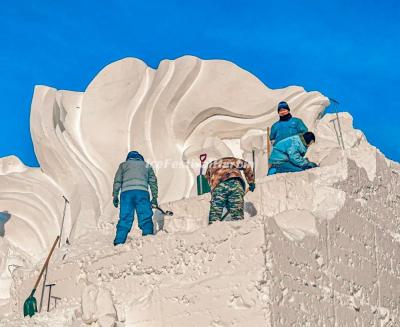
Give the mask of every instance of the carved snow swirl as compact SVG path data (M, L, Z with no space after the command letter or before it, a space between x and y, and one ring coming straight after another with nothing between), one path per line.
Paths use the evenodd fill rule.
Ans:
M159 201L164 202L189 197L195 193L195 177L199 170L185 164L191 160L198 162L198 154L207 152L210 159L220 156L230 155L241 150L247 156L248 148L239 149L240 141L245 138L244 144L255 143L254 129L265 131L277 119L276 108L278 101L289 101L293 115L301 117L313 129L317 116L329 103L327 98L317 92L306 93L302 87L290 87L272 91L253 75L230 62L221 60L202 60L196 57L187 56L174 60L163 60L157 69L149 67L139 59L127 58L108 65L93 79L84 92L65 91L43 86L36 86L31 111L31 131L35 152L41 169L30 169L17 160L7 158L1 159L0 190L0 210L10 212L11 218L5 225L5 239L28 253L32 248L31 256L36 259L44 254L59 231L64 207L63 194L69 201L63 235L71 241L100 226L104 222L117 220L118 212L112 205L112 185L115 172L120 162L125 160L127 152L134 149L140 151L149 162L165 163L155 167L159 183ZM20 238L20 228L26 231L29 241Z

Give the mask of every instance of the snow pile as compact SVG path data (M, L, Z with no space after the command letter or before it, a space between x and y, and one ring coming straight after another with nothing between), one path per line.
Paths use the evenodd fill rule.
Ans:
M353 129L351 116L346 113L321 115L329 101L317 92L308 93L297 87L275 90L268 89L252 75L225 61L205 61L192 57L184 57L174 61L163 61L155 71L137 59L126 59L108 66L97 76L84 93L60 91L45 87L36 87L32 108L32 134L41 169L26 168L14 157L0 159L0 206L5 235L0 240L0 276L4 315L0 325L13 326L213 326L296 326L369 325L396 326L400 316L397 299L400 291L400 225L400 172L399 165L388 160L367 142L362 132ZM112 246L117 214L111 203L111 183L117 165L131 148L139 149L149 160L180 163L176 168L156 167L164 209L174 211L174 216L164 216L157 212L154 217L156 235L142 238L136 228L124 246ZM245 221L208 224L209 195L194 196L194 178L199 169L188 164L201 153L207 152L210 159L234 154L250 161L253 149L256 153L257 191L246 194ZM282 100L288 101L295 116L302 117L318 139L308 153L310 159L319 163L321 167L300 173L266 177L266 127L276 120L276 104ZM49 269L47 281L56 284L52 294L62 299L56 303L51 299L51 311L41 313L31 318L21 318L23 302L29 294L39 271L38 259L44 256L59 231L64 204L62 194L72 203L67 207L63 244L56 252ZM343 142L338 131L338 116ZM40 286L36 293L39 301L41 292ZM47 304L47 290L42 301Z
M389 166L382 156L378 155L376 162L376 178L371 182L366 171L360 168L350 159L339 160L335 167L329 166L300 173L266 177L258 181L256 192L246 195L246 217L245 221L217 223L210 226L193 225L188 232L178 211L173 217L164 217L164 226L175 226L158 232L154 237L142 238L137 229L131 234L126 245L113 247L114 226L110 225L84 237L57 252L48 275L48 282L57 283L53 293L63 299L57 309L26 319L6 318L7 326L17 326L34 322L39 326L50 326L56 320L63 321L63 326L85 326L94 321L100 326L115 323L114 326L290 326L307 325L318 326L355 324L359 325L380 324L395 327L400 315L397 300L400 289L399 223L400 205L395 195L400 193L400 177L398 172ZM13 310L18 317L24 300L38 273L18 271L14 272L13 299ZM194 211L187 210L189 220L198 221L207 219L206 196L202 196ZM332 192L325 197L329 210L323 211L316 193L322 187L336 189L337 196ZM189 208L196 200L191 198L165 204L165 208ZM271 197L271 188L278 190L279 197ZM297 202L299 209L292 209L293 201ZM344 195L344 199L336 202L331 198L339 199Z
M95 285L90 285L83 290L82 297L82 320L85 324L89 325L96 322L99 327L110 327L114 326L117 319L116 309L115 309L111 293L107 290L101 289Z

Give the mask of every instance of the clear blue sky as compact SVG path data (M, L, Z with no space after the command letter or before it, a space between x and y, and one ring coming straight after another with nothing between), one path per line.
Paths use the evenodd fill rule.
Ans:
M309 90L317 90L340 101L342 111L348 111L353 115L356 127L362 129L371 143L378 147L390 158L400 162L399 122L400 98L400 1L341 0L245 1L187 1L71 0L51 1L43 0L31 1L2 1L0 9L0 108L2 133L0 140L0 157L12 154L19 156L27 165L38 165L33 150L29 129L30 106L34 85L43 84L62 89L83 90L100 69L111 62L128 56L140 58L154 68L164 58L173 59L189 53L204 59L228 59L254 74L270 87L275 88L298 84Z

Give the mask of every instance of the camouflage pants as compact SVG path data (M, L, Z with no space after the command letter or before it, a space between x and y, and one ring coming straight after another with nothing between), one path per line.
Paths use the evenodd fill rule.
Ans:
M224 207L228 210L232 220L238 220L243 219L244 213L244 190L240 181L236 179L232 179L220 183L217 187L213 190L211 198L211 203L209 215L209 222L210 224L218 220L222 220L222 215Z

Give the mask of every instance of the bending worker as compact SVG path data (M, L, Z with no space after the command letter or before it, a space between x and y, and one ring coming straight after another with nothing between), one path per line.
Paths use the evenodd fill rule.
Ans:
M298 134L302 134L308 131L308 129L301 119L293 117L290 113L290 106L285 102L283 101L278 104L278 109L279 121L274 123L271 128L270 137L270 141L275 144L284 139L288 137L293 136Z
M141 230L143 236L153 234L152 205L157 206L158 189L157 180L153 168L149 164L145 162L143 157L138 151L131 151L128 155L126 161L120 164L114 179L113 192L113 205L117 208L119 204L119 200L118 196L121 189L120 201L121 200L119 221L117 225L116 237L113 245L124 244L131 229L133 224L135 209L138 217L138 225ZM148 187L150 187L152 195L152 200L150 201Z
M244 218L244 204L245 184L241 172L243 170L247 181L249 185L249 189L253 192L255 188L255 179L253 170L246 161L232 157L227 157L211 162L208 166L206 173L206 177L211 188L211 202L209 216L209 222L210 224L218 220L221 221L224 207L228 210L232 220L239 220Z
M268 176L279 173L297 172L312 168L317 167L316 163L310 161L304 157L309 146L315 142L315 135L311 132L306 132L306 133L289 137L284 139L274 145L269 161L271 167L268 172Z

